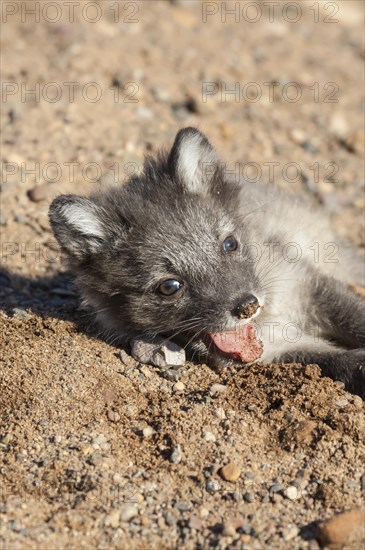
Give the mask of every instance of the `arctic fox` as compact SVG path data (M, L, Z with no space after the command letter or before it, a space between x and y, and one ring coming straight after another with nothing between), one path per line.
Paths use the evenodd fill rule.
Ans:
M92 309L96 318L114 342L125 343L136 337L152 340L159 336L176 340L190 350L194 357L209 364L250 363L255 361L317 363L324 375L343 382L348 390L365 397L365 309L363 300L348 287L349 283L364 284L360 255L333 232L324 214L313 204L307 204L296 194L285 193L272 186L239 181L228 175L207 138L195 127L179 130L171 150L145 159L143 174L133 177L125 184L97 191L88 198L74 195L61 195L54 200L50 208L50 220L54 233L67 257L70 269L75 275L84 303Z

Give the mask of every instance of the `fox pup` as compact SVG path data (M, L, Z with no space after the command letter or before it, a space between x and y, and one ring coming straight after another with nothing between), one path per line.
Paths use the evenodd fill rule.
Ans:
M365 309L363 300L348 288L348 283L364 284L361 260L356 251L335 235L323 213L313 204L307 204L296 194L285 193L272 186L238 181L226 172L209 140L195 127L179 130L171 150L145 159L143 174L133 177L125 184L97 191L89 197L62 195L55 198L50 207L50 221L55 235L67 257L85 305L92 309L96 318L113 342L126 343L137 336L152 341L159 336L179 342L190 351L193 357L212 365L250 363L255 361L317 363L324 375L343 382L348 390L365 397Z

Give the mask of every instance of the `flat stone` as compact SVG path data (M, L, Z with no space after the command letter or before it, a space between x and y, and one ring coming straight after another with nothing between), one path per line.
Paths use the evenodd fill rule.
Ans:
M150 342L140 339L134 339L131 343L131 352L134 359L143 363L150 364L159 367L165 367L168 365L183 365L186 359L184 349L169 340L158 339L154 342Z

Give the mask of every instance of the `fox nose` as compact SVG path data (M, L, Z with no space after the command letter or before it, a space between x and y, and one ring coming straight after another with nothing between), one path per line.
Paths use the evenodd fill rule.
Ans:
M238 303L235 307L232 312L233 316L234 316L240 319L249 318L257 311L260 306L257 298L252 294L244 294L240 299Z

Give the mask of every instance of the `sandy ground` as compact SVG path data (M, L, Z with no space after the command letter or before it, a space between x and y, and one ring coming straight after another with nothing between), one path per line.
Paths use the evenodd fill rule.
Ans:
M273 14L263 2L240 2L235 15L224 14L223 3L198 1L80 2L72 10L67 3L41 1L35 16L29 13L35 2L3 2L2 55L2 161L1 205L2 263L0 278L1 313L1 544L3 549L120 548L124 549L163 548L319 549L317 524L343 511L360 509L361 524L365 486L364 403L327 378L321 378L317 367L267 365L220 374L203 365L188 364L178 372L161 373L154 367L139 365L125 353L98 339L78 306L77 298L47 223L49 200L61 192L87 192L93 186L121 180L140 168L144 154L171 143L178 128L194 124L207 133L231 168L254 180L274 180L277 185L315 196L332 217L338 231L364 248L363 145L363 10L361 1L280 3ZM361 535L335 534L340 548L362 549ZM225 478L221 468L232 460L236 467Z

